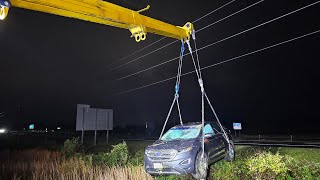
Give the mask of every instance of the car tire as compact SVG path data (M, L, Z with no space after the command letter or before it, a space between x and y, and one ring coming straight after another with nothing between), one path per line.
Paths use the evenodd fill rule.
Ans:
M228 143L228 148L226 154L225 160L229 162L231 162L235 160L235 149L234 144L232 140L231 139L229 145Z
M202 155L202 151L198 152L198 153L196 157L195 164L195 174L192 174L194 178L200 180L205 179L207 178L208 164L208 157L206 153L205 152L203 158Z

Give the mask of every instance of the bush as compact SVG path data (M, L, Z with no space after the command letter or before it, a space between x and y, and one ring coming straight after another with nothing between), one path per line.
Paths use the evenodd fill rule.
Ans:
M64 143L63 148L62 146L62 151L63 155L67 158L69 158L75 155L78 151L80 146L79 142L79 138L74 138L70 139L67 139Z
M222 160L213 164L210 169L210 174L212 178L212 179L223 180L234 180L247 179L246 176L246 172L244 166L244 162L240 160L235 161L231 163L232 162L227 162Z
M124 140L123 143L117 144L119 145L114 145L112 150L111 151L110 155L110 159L112 163L113 164L121 166L125 165L127 163L129 154L127 145Z
M291 157L287 156L285 159L286 166L288 167L290 177L294 178L295 179L320 179L320 164L314 163L315 162L310 162L306 160L298 160L294 159Z
M141 150L137 152L132 156L130 157L129 162L131 165L136 166L140 166L144 165L144 150Z
M285 164L283 156L279 155L279 153L273 154L270 152L263 152L258 154L257 154L251 158L247 159L245 163L248 170L248 175L255 179L282 179L286 177L288 169Z
M100 153L96 155L92 155L92 163L95 165L103 165L111 167L114 166L123 166L127 164L129 154L127 144L125 142L115 145L111 146L113 147L110 153L104 152Z

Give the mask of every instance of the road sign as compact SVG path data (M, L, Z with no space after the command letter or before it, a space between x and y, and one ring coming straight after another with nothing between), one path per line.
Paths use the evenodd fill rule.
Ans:
M241 123L233 123L233 129L236 130L241 130L242 128Z
M113 130L113 110L111 109L102 109L90 108L90 105L77 104L77 108L76 127L76 131L82 131L81 142L82 145L83 143L84 135L84 131L95 131L94 141L94 145L96 145L96 141L97 131L100 130L107 130L107 141L108 143L109 131L109 130Z
M111 109L104 109L88 108L91 106L78 105L77 112L76 126L76 130L79 131L86 130L84 131L97 130L112 130L113 128L113 110Z

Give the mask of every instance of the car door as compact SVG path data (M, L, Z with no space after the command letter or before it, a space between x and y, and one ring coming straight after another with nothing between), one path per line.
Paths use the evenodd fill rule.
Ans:
M223 133L221 129L218 125L214 123L210 123L212 128L213 128L214 132L215 136L214 134L214 137L213 141L214 139L215 148L213 157L214 161L216 159L218 159L225 155L225 146Z
M205 144L205 151L206 151L209 158L209 162L211 162L214 157L214 152L213 152L217 145L215 142L215 133L211 125L210 124L206 124L204 127L204 128L203 132L205 137L204 136L205 142L204 140Z

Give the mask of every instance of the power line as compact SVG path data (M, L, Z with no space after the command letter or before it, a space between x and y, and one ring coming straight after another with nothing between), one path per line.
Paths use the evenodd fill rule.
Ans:
M120 58L120 59L113 62L109 64L106 68L107 68L111 66L117 62L120 61L124 60L144 50L165 39L166 39L166 37L162 37L162 38L142 48L122 58ZM108 69L110 70L112 68Z
M201 70L203 70L229 62L245 57L256 53L260 52L276 47L293 41L309 36L320 32L320 30L317 30L310 33L293 38L270 46L253 51L225 60L218 63L212 64L201 68ZM162 80L142 86L125 91L113 95L111 96L116 96L128 93L134 91L142 89L148 87L158 84L163 83L167 81L172 80L176 78L176 76ZM182 76L188 75L193 73L196 71L192 70L194 71L190 71L181 75ZM210 46L205 46L208 47Z
M156 52L160 50L173 44L174 43L178 42L180 40L176 40L174 41L169 43L163 46L148 53L132 60L125 63L109 70L106 72L109 72L120 68L127 65L140 59L154 53L155 52Z
M197 32L199 32L212 26L220 22L233 16L252 7L258 4L259 4L265 0L261 0L257 2L242 9L232 14L230 14L230 15L223 18L219 20L204 27L196 31Z
M237 0L233 0L224 5L206 14L193 21L192 23L194 23L212 14L217 11L230 4L234 2L235 1Z
M120 59L109 64L107 67L109 67L115 63L119 61L125 60L126 59L146 49L150 47L167 38L168 37L162 37L162 38L142 48L124 57L120 58ZM228 5L232 3L237 0L233 0L216 9L211 11L208 13L200 17L192 22L193 23L194 23L212 14Z
M319 3L320 1L318 1L316 2L303 7L290 12L275 18L262 23L253 27L247 29L238 33L232 35L217 41L203 47L197 50L199 51L208 47L211 46L215 45L230 39L245 33L260 27L275 21L290 15L305 9ZM128 75L119 78L116 80L121 80L126 79L128 78L144 72L158 67L173 61L179 58L180 57L176 57L166 61L150 67ZM191 53L188 53L183 56L189 55Z
M115 70L132 63L141 59L162 49L171 45L176 42L180 41L181 40L176 40L172 42L161 47L150 52L146 54L136 58L123 64L109 70L108 72ZM197 32L201 31L212 26L235 15L254 6L258 4L259 4L265 0L261 0L244 8L223 18L208 25L198 30Z

